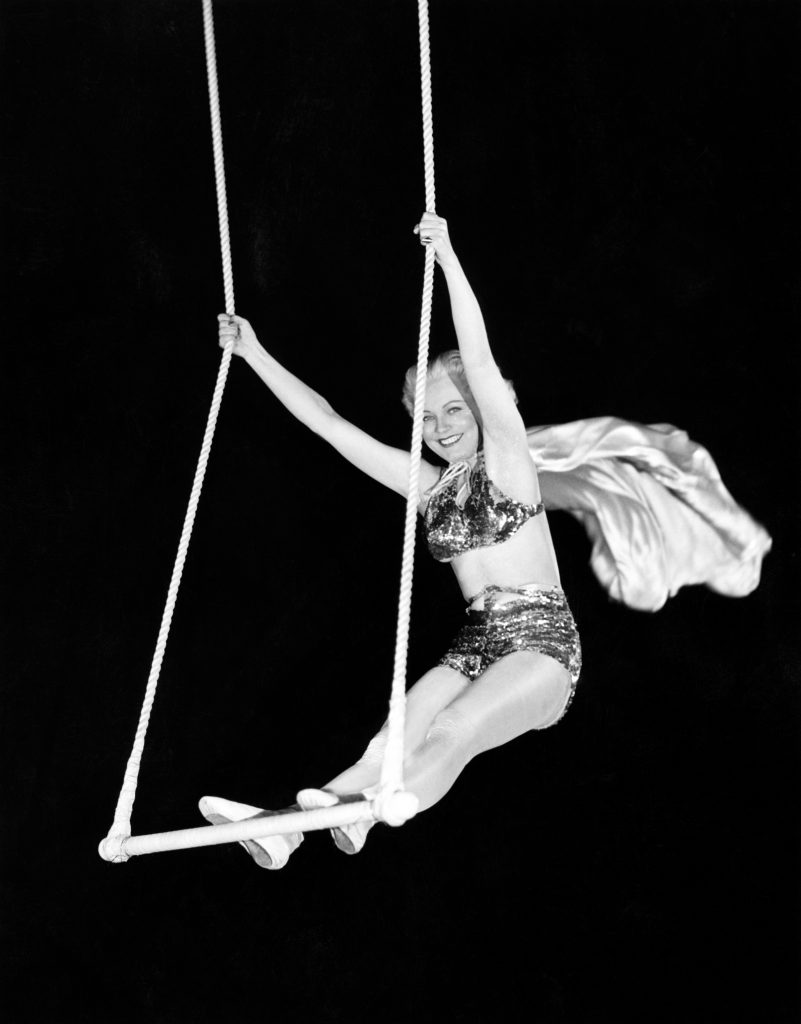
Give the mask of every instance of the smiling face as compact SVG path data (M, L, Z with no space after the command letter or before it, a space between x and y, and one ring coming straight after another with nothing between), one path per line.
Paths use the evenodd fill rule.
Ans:
M447 461L452 462L472 457L478 449L480 438L479 425L465 397L449 376L429 378L426 391L423 424L423 438L428 448Z

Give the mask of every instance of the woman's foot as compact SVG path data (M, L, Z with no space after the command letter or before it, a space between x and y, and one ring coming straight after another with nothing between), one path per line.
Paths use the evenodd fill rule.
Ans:
M365 843L368 832L375 823L374 821L363 821L340 826L330 829L335 844L341 851L351 855L360 852ZM362 801L371 797L363 793L347 796L339 796L326 790L310 789L304 789L297 794L297 802L303 810L311 810L323 807L330 807L340 803Z
M293 833L288 835L278 835L240 842L259 866L271 870L276 870L285 866L291 854L303 842L303 833ZM199 808L204 818L212 824L217 825L254 818L267 817L298 810L297 805L282 811L272 811L215 797L202 797L199 803Z

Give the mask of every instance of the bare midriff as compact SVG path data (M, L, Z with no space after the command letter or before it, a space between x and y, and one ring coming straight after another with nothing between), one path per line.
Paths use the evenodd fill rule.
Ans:
M543 588L561 587L557 563L545 512L527 521L511 538L501 544L475 549L458 556L450 563L458 580L463 596L467 600L481 593L485 587L510 587L509 591L498 593L494 600L495 605L521 598L516 589L526 585L537 585ZM475 610L483 609L483 596L470 605Z

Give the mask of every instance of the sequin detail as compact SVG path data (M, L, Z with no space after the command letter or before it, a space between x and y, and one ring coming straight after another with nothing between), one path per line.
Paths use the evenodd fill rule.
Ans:
M522 588L499 588L485 599L486 605L483 610L467 609L468 623L460 630L449 649L437 664L453 668L473 682L491 665L507 655L519 651L531 651L541 653L553 658L569 672L572 684L570 693L560 718L566 713L573 699L581 669L581 645L577 628L563 591L557 587L521 592ZM514 600L501 604L495 602L501 592L518 594Z
M471 471L466 463L463 470L468 474L469 491L463 506L457 501L464 489L464 480L459 476L454 476L442 487L443 480L434 488L424 514L424 526L429 549L436 560L446 562L469 550L496 545L505 542L529 519L543 511L543 503L533 505L519 502L505 495L487 476L483 453L479 453L475 465Z

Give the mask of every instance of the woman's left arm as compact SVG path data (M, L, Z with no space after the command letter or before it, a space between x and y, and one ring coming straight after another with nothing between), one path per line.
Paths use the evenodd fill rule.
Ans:
M482 313L479 304L449 239L447 221L431 213L424 213L417 230L422 244L433 246L448 287L454 326L467 380L481 415L485 434L506 448L511 444L527 451L525 425L518 411L513 397L496 364L492 354Z

